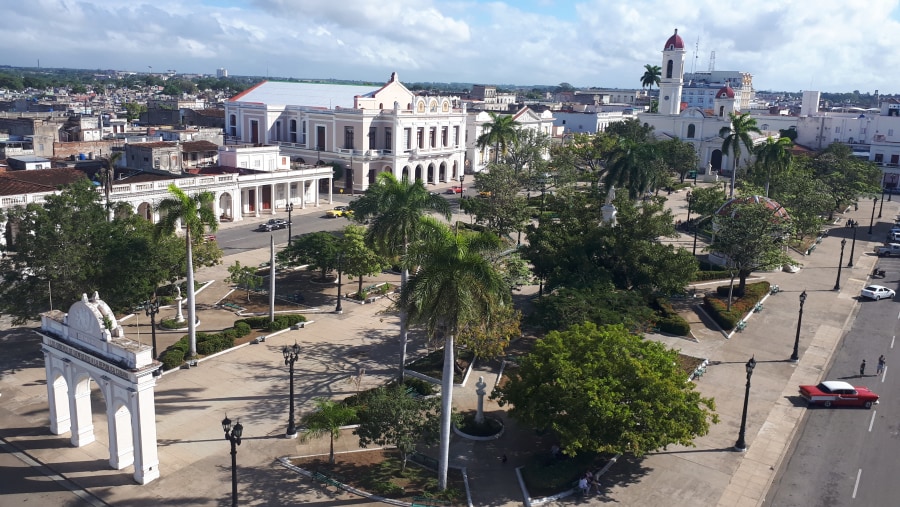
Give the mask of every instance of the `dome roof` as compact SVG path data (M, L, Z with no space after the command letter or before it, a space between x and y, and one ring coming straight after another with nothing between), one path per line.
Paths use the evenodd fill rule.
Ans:
M735 97L734 90L730 87L731 86L727 84L720 89L717 93L715 97L716 99L725 98L733 99Z
M756 195L754 196L745 196L733 198L727 201L716 211L716 215L721 216L726 216L733 213L733 208L736 206L750 204L761 204L773 212L773 216L781 220L791 220L785 208L776 201L772 199L762 196Z
M682 39L678 34L676 28L674 33L666 42L664 47L664 51L674 49L684 49L684 43Z

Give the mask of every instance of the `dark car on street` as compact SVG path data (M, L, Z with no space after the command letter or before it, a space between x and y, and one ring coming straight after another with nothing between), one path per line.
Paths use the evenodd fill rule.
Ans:
M266 222L259 225L256 230L266 232L286 228L287 224L286 220L282 219L271 219Z

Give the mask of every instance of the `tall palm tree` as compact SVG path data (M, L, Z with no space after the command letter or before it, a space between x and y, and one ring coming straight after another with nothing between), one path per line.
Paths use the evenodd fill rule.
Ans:
M454 367L454 337L464 325L475 322L490 322L499 307L508 299L509 287L484 253L498 249L499 241L495 235L486 232L455 234L443 224L439 224L430 240L414 243L403 260L406 266L419 268L401 293L399 306L407 310L410 323L424 325L429 336L444 335L444 357L441 387L441 447L438 468L440 489L446 489L448 465Z
M354 219L361 222L371 220L365 238L375 251L387 257L396 259L406 254L410 243L419 239L423 231L423 219L427 212L436 212L449 221L452 215L448 201L441 196L432 194L427 190L421 179L411 182L397 179L392 173L384 172L379 174L374 184L369 186L364 195L351 203ZM401 346L399 378L403 382L408 336L406 312L401 308L400 317L400 340ZM403 266L401 274L401 291L405 288L409 277L409 270Z
M769 197L770 180L773 168L777 173L790 167L792 156L789 150L793 145L792 141L786 137L782 137L776 140L773 137L769 136L764 144L759 145L756 149L757 160L765 167L766 171L765 197Z
M722 146L723 153L731 153L733 160L733 165L731 179L731 187L729 197L733 197L737 170L742 151L741 150L741 144L750 152L753 148L753 141L749 133L761 134L760 130L757 126L755 119L750 117L750 113L729 113L730 125L721 128L718 135L724 139Z
M211 192L206 191L190 196L173 183L167 188L172 196L161 201L155 207L160 214L160 220L155 227L156 236L175 233L176 226L180 223L185 230L188 309L190 357L196 357L196 312L194 282L193 249L193 243L204 235L207 228L212 232L216 231L218 227L217 217L212 207L215 197Z
M648 99L650 96L650 92L652 92L652 86L655 85L659 88L661 77L661 67L659 66L649 64L645 64L645 71L641 78L642 88L648 88ZM651 101L651 113L652 109L652 98Z
M505 154L510 143L517 134L518 127L516 126L515 119L512 115L500 115L490 111L491 122L482 124L483 132L476 141L477 146L483 150L488 146L494 145L494 162L498 163L501 152Z
M657 157L656 151L652 143L637 142L627 138L619 138L615 147L606 159L606 172L603 180L606 188L628 188L630 198L637 198L652 187L656 178L654 173L656 169L654 162Z
M304 438L317 438L328 433L330 440L329 463L335 464L334 442L341 436L341 427L352 422L356 414L356 408L344 405L340 402L322 398L314 399L316 410L304 416L303 423L308 430Z

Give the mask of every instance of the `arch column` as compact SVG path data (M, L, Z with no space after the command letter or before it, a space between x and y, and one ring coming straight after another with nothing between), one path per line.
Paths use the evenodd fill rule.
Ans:
M134 480L140 484L147 484L160 476L158 452L156 444L157 438L155 414L154 393L155 380L148 375L140 379L137 390L129 389L129 404L134 452Z
M59 435L70 431L71 427L70 412L68 400L68 385L65 378L62 374L56 371L59 367L58 360L49 356L45 351L45 369L47 377L47 384L50 422L50 430L52 434Z
M71 417L71 441L74 447L82 447L95 441L95 436L93 430L90 394L90 377L84 377L79 382L70 381L69 385L74 386L73 393L69 399L69 410Z

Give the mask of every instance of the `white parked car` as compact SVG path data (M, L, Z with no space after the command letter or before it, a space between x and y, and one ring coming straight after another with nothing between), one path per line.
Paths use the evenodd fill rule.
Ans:
M883 286L877 285L870 285L861 290L860 297L872 299L876 301L883 299L893 299L895 296L895 291Z

